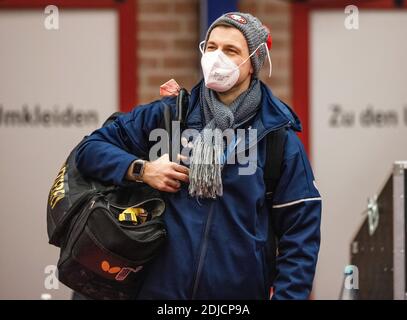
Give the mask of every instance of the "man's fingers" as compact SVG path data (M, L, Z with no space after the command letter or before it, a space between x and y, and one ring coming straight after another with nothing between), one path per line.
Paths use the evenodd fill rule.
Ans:
M174 193L179 191L179 189L170 187L170 186L167 185L161 189L161 191Z
M189 169L185 166L175 163L173 163L173 169L179 172L184 174L189 175Z
M179 181L172 179L167 179L163 182L165 182L166 186L168 186L175 189L179 189L181 185Z
M175 171L174 171L169 174L169 177L175 180L184 181L182 182L188 183L189 181L189 176L186 174Z

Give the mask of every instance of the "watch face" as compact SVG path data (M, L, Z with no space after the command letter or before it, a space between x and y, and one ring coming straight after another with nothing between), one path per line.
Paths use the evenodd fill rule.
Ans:
M133 174L136 176L140 176L143 166L143 163L139 162L135 162L133 169Z

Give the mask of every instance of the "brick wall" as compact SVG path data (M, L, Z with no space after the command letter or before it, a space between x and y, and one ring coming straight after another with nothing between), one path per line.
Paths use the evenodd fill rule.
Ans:
M178 83L190 90L199 79L199 52L198 48L199 38L199 0L138 0L137 11L138 9L137 22L138 29L137 52L139 60L138 71L139 86L138 91L139 103L149 102L159 98L159 86L163 83L172 78L176 79Z
M159 98L159 85L173 77L183 86L190 90L200 78L200 53L198 49L199 38L199 0L137 0L137 19L138 37L137 41L138 67L138 100L140 104L149 102ZM272 78L268 79L268 64L265 65L261 73L260 78L270 85L275 94L289 103L291 102L290 63L290 23L289 4L280 0L239 0L239 10L252 13L272 30L274 48L272 52L273 70Z

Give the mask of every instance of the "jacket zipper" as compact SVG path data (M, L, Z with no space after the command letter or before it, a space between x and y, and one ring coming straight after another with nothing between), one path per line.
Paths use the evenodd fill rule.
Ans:
M207 218L207 219L205 226L204 235L202 246L201 248L199 257L197 270L195 275L192 294L192 299L195 299L199 284L200 278L202 271L208 245L208 237L212 218L214 205L216 205L214 201L211 205Z

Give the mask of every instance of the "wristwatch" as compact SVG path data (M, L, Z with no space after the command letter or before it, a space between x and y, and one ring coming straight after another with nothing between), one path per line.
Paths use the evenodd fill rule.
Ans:
M142 180L144 172L146 160L142 160L138 159L140 160L136 160L133 162L132 175L135 180L139 182L143 182L143 180Z

